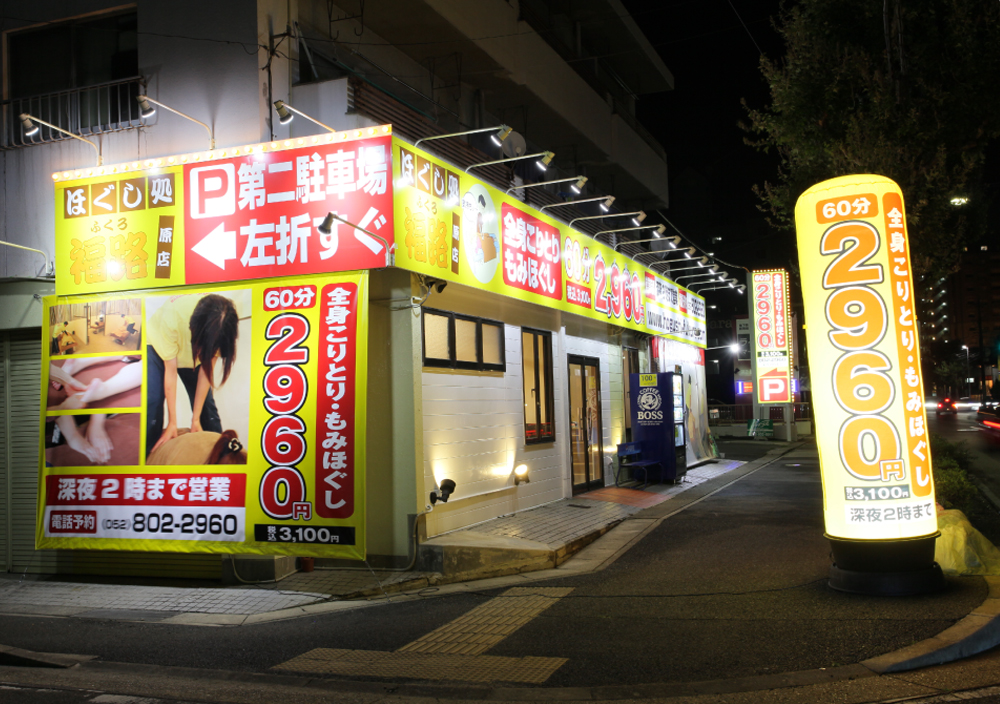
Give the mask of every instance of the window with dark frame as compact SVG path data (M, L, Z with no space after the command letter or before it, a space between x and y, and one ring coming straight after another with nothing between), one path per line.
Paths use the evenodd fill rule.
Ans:
M554 399L553 395L551 333L522 328L522 362L524 393L524 410L525 444L531 444L555 441L554 407Z
M504 332L503 323L450 312L424 308L422 317L423 325L423 366L481 371L506 371Z
M19 98L76 89L138 76L137 17L135 9L96 16L45 24L39 27L10 33L7 40L8 79L8 98Z

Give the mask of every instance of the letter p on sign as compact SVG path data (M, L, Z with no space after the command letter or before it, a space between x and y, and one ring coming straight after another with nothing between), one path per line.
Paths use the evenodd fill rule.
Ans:
M760 379L762 400L766 402L790 402L789 393L788 379L784 377L763 377Z
M214 165L192 168L189 175L190 187L190 218L197 219L233 215L236 211L236 177L234 164L223 163Z

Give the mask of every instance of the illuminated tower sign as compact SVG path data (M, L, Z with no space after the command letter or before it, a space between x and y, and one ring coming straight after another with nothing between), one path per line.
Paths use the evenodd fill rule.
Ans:
M925 425L924 399L907 228L901 191L894 182L879 175L839 177L813 186L799 198L795 211L814 409L823 481L826 531L834 546L833 586L861 592L880 579L864 578L875 572L909 576L889 580L891 594L929 590L940 584L940 574L932 560L937 527L929 438Z

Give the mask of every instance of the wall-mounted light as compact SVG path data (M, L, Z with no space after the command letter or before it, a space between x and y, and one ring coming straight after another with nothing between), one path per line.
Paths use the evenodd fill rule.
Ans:
M447 503L450 497L456 489L456 483L450 479L446 478L440 481L438 490L430 492L429 498L432 505L434 505L439 501Z
M32 122L32 120L28 114L21 114L20 117L22 124L23 135L26 137L32 137L40 131L40 127Z
M693 281L685 285L689 287L699 284L711 284L724 282L728 276L728 271L722 271L717 273L713 272L705 272L688 275L682 277L678 277L675 281L685 278L698 278L700 277L705 280L699 281Z
M640 210L638 215L633 218L633 223L637 226L641 225L641 223L645 220L647 216L645 212ZM665 226L664 229L665 231Z
M608 213L607 211L610 206L609 204L606 208L602 203L602 209L606 211L604 215L591 216L587 216L575 218L569 222L570 228L575 222L580 221L600 219L615 217L620 217L637 216L641 214L644 216L643 211L636 211L617 213Z
M625 244L634 244L646 242L662 242L668 244L672 250L676 250L677 246L680 242L680 238L676 236L664 239L659 238L661 233L658 233L656 238L644 240L634 240L628 243L623 243L616 246L616 248ZM664 256L677 253L673 251L655 250L651 250L646 252L641 252L631 257L636 260L638 257L651 255Z
M549 208L580 205L581 204L600 201L600 206L603 211L607 212L615 200L615 196L599 196L590 198L562 202L549 204L542 206L538 211L543 211Z
M665 226L661 225L648 225L646 226L640 226L607 230L599 232L594 235L595 240L600 236L606 234L625 232L630 232L642 230L654 230L658 235L662 235L665 231ZM630 241L624 244L631 244L634 242Z
M693 258L698 252L693 246L673 251L663 252L663 259L650 265L652 269L658 266L672 266L676 263L682 263ZM669 256L674 254L681 255L674 259L668 259Z
M328 236L332 234L335 222L341 222L353 228L357 231L373 238L382 244L385 249L386 254L385 259L385 266L388 267L392 265L393 259L389 243L381 236L359 225L349 221L332 212L328 212L321 224L317 227L317 231L322 234ZM374 241L370 244L374 246Z
M294 114L288 110L283 101L279 100L274 102L275 107L279 118L279 124L285 125L291 122L294 118Z
M741 292L746 288L741 284L739 284L739 280L734 278L730 278L722 281L717 280L690 284L689 287L693 290L697 288L698 292L728 289L732 289Z
M150 103L147 96L143 95L137 95L136 99L140 107L140 116L144 119L148 119L154 115L155 115L156 109Z
M588 177L584 176L577 177L572 177L518 185L511 187L505 191L505 195L509 194L511 191L569 182L574 182L570 187L575 193L579 194L584 185L588 181ZM549 206L543 206L542 210ZM567 203L553 205L563 205Z
M681 260L681 264L690 264L689 266L677 267L671 266L671 274L682 271L708 269L709 273L719 268L715 265L711 265L710 260L705 256L691 262ZM695 276L700 276L708 272L701 271L692 275L687 275L686 279Z
M322 127L330 132L336 132L335 129L323 123L300 110L295 108L284 101L278 100L273 102L279 117L279 123L283 125L290 123L296 114L301 116Z
M215 150L215 145L214 130L205 123L173 108L163 103L150 98L146 95L141 94L136 96L136 100L139 104L140 108L140 115L143 119L147 119L153 116L156 112L155 108L151 105L157 105L169 111L204 127L209 134L210 140L210 149Z
M544 171L554 158L554 153L550 151L535 153L531 154L511 157L473 164L466 168L464 172L468 173L471 169L490 165L535 158L540 169Z
M59 127L51 124L27 113L21 113L19 117L22 123L22 127L24 136L29 137L33 136L39 132L39 124L44 125L50 128L80 141L86 142L94 148L97 155L97 166L103 166L103 159L100 149L97 144L91 141Z
M505 140L509 137L513 130L513 128L508 126L502 126L491 136L491 140L497 147L502 147Z
M509 138L513 131L511 127L502 124L502 125L476 129L440 135L434 135L418 139L413 146L416 147L422 142L456 137L489 132L493 132L490 138L493 143L497 146L503 146L503 143Z
M629 245L633 245L645 243L662 242L669 244L671 248L675 248L677 243L679 243L679 238L675 236L667 239L660 239L665 232L665 226L659 225L654 233L656 237L625 241L614 246L615 251L620 251L620 248ZM658 255L667 253L661 250L652 250L645 252L641 252L632 256L635 261L639 256L653 255Z
M521 464L514 468L514 482L516 487L522 482L530 483L530 479L527 464Z

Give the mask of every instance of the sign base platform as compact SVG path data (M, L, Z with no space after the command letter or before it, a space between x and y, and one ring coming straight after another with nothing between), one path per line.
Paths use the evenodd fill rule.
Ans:
M861 541L840 539L826 536L830 540L834 562L830 570L829 586L836 590L851 593L878 596L905 596L932 593L943 589L945 583L942 571L934 559L934 546L939 533L928 536L901 540Z

